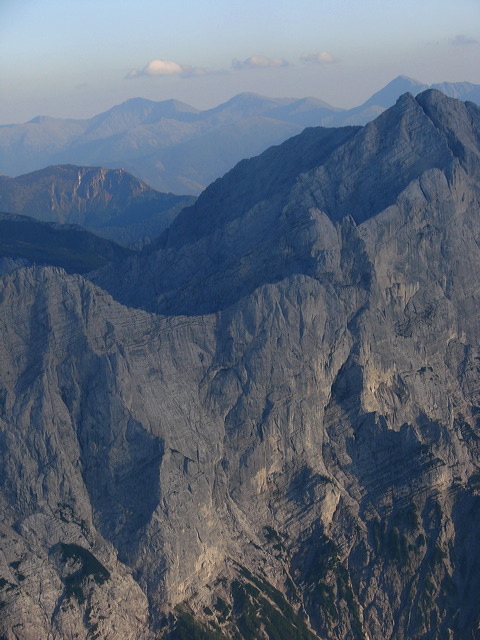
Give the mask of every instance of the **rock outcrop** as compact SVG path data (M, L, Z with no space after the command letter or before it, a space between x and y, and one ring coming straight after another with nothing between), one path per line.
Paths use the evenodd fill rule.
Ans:
M9 638L141 638L145 637L391 639L477 637L478 627L480 472L479 383L480 298L480 109L430 90L415 98L407 94L373 123L362 129L312 130L239 166L204 192L193 209L185 210L147 256L129 258L114 272L107 268L92 275L93 283L56 269L19 269L0 278L0 451L1 479L0 633Z

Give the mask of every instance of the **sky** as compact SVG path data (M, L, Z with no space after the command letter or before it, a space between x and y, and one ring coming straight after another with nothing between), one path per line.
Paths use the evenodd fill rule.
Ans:
M0 124L25 122L40 114L65 118L87 118L135 96L158 100L176 98L200 109L211 108L246 90L270 97L317 97L336 107L348 108L358 105L399 75L407 75L423 83L466 81L480 84L480 0L134 0L0 0Z

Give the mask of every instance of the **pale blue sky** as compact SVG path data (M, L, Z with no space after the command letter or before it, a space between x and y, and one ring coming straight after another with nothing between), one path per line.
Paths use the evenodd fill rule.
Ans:
M140 96L156 100L177 98L200 108L211 107L245 90L272 96L304 97L311 94L341 108L358 105L400 73L427 83L465 80L480 84L480 0L276 0L135 0L0 0L0 123L22 122L40 114L62 117L88 117L132 97Z

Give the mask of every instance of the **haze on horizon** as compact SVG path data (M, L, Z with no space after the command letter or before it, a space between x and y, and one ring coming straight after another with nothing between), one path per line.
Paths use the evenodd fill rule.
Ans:
M476 0L404 0L401 4L392 0L272 0L232 2L227 0L178 0L174 3L149 0L121 3L110 0L2 0L0 7L0 124L24 122L38 115L79 118L90 117L128 99L139 96L153 100L180 99L200 109L210 108L245 90L273 97L315 96L337 107L348 108L358 105L398 75L407 75L427 84L446 81L480 83L480 2Z

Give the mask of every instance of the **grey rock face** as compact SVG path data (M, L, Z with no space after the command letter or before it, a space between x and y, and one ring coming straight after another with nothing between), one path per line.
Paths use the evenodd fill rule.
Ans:
M21 269L0 278L0 443L2 532L0 562L1 631L6 637L35 638L35 627L46 637L84 637L139 638L178 632L195 617L203 632L225 637L275 638L280 627L288 638L467 638L478 633L479 442L478 407L480 228L478 108L429 91L416 99L407 95L371 126L328 133L315 131L242 165L204 193L193 210L185 211L149 257L125 261L120 278L105 270L93 279L130 306L123 306L94 284L56 269ZM158 313L132 308L134 302Z
M450 174L459 163L470 172L478 158L478 135L472 116L478 120L478 106L447 99L438 92L428 91L418 100L406 93L394 107L364 128L311 129L249 161L242 162L222 179L212 184L191 208L184 211L152 250L149 259L134 257L121 268L109 269L93 276L93 280L126 304L167 313L194 313L215 311L226 306L262 284L278 281L294 272L322 278L335 272L333 226L351 217L355 226L377 215L394 203L407 186L428 170L437 168ZM435 116L429 117L427 110L434 112L436 108L444 111L441 126L437 126ZM448 128L459 131L456 144L449 142Z

